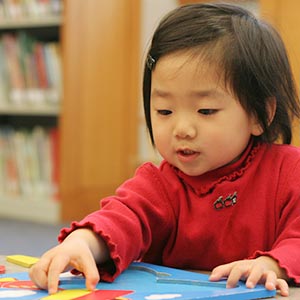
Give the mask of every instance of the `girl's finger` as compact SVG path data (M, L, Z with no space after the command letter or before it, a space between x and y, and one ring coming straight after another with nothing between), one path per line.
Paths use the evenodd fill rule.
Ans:
M239 280L242 280L248 277L249 273L249 269L247 265L243 264L236 264L232 269L228 277L227 282L227 287L230 288L236 287Z
M288 284L285 280L281 279L277 279L276 285L276 289L280 291L281 296L289 296L289 288Z
M213 269L213 270L209 278L209 280L213 281L217 281L222 279L222 278L226 277L230 274L233 264L231 263L229 264L221 265Z
M58 256L54 256L49 266L48 271L48 290L49 294L53 294L57 292L58 288L59 281L59 277L60 275L70 263L69 258L68 256L60 255L56 255Z
M265 285L266 289L270 290L274 290L276 289L277 281L278 281L276 273L272 271L271 271L267 273L265 277Z
M246 286L249 288L253 288L260 282L265 282L266 280L267 275L264 270L260 265L253 265L249 271L249 275L246 281ZM274 290L277 278L276 274L272 271L271 273L271 271L268 273L269 275L270 290ZM273 287L272 285L273 283Z
M47 289L48 287L48 269L50 262L50 260L46 259L41 259L41 260L31 267L29 271L29 275L32 281L35 282L35 285L42 289ZM35 270L39 270L38 272Z
M98 270L94 259L91 253L90 252L91 255L87 255L82 261L81 269L86 279L86 288L91 291L94 290L97 284L100 280L99 272Z

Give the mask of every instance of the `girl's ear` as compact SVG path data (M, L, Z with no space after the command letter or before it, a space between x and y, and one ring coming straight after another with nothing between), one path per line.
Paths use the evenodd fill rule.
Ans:
M266 101L266 108L268 116L268 124L269 126L272 122L276 112L276 106L277 108L276 102L276 98L274 97L269 97ZM257 136L261 135L263 133L263 129L258 121L256 117L253 118L255 119L254 121L252 131L252 135Z

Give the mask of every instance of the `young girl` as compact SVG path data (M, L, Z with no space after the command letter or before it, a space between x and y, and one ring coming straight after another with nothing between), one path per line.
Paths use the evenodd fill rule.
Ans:
M138 260L177 268L213 271L209 280L216 281L227 276L227 287L234 287L239 280L245 280L247 287L252 288L262 282L268 290L278 289L283 296L288 296L288 281L300 283L300 149L288 145L292 136L291 127L292 117L300 115L299 105L286 52L282 41L274 29L242 8L224 4L194 4L177 8L163 19L154 34L145 65L143 89L145 116L152 141L164 159L159 168L148 162L139 168L134 177L118 188L115 195L101 200L101 209L89 215L80 222L73 222L70 229L63 229L59 237L61 244L45 253L40 260L30 271L31 278L39 287L48 289L50 294L57 291L59 274L70 266L85 274L87 289L94 289L99 279L112 281L133 261Z

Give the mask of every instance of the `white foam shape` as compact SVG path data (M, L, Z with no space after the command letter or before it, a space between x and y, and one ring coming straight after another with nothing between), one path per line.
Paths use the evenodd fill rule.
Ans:
M178 298L183 296L180 294L151 294L153 295L146 296L145 299L148 300L156 300L169 299L173 299Z
M2 290L4 291L0 291L0 299L14 298L19 297L24 297L34 295L37 293L35 291L27 290Z

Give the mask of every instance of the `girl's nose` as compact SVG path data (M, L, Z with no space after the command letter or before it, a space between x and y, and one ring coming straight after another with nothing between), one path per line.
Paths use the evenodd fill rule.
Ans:
M181 139L191 139L195 137L197 132L196 127L194 126L192 121L185 118L185 119L178 121L177 122L174 128L174 136Z

